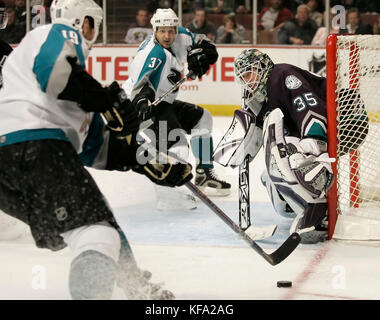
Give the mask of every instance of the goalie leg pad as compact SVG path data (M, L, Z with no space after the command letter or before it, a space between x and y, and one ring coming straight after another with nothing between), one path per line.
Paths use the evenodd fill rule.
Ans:
M332 161L325 152L318 156L306 154L300 145L300 140L298 137L284 136L283 121L283 115L280 109L276 109L269 114L264 123L264 139L265 159L268 172L271 179L279 179L290 185L294 186L298 185L298 187L291 187L300 195L302 195L307 203L322 202L321 200L325 198L327 190L331 186L333 179L333 175L328 162Z
M273 206L276 212L277 213L284 217L289 218L295 218L296 216L295 212L294 212L281 194L280 194L275 185L270 179L266 170L264 170L261 176L261 180L262 184L266 187L268 194L269 195Z

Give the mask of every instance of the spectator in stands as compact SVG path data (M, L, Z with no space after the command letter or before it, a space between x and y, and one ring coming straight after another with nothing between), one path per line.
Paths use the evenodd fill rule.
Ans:
M234 0L205 0L205 9L207 13L226 14L230 14L234 9Z
M284 26L279 30L278 35L278 44L286 44L305 45L310 44L318 28L317 24L309 18L309 10L308 5L302 4L298 6L297 11L296 18L285 22Z
M205 9L201 8L199 8L195 10L194 19L186 25L186 29L187 27L191 32L201 34L205 34L210 40L215 41L216 33L216 28L214 24L208 21L207 22L207 17Z
M272 30L277 27L279 28L287 21L293 18L292 12L287 8L283 6L283 0L271 0L270 7L264 7L261 11L258 17L258 30Z
M249 13L252 11L251 8L251 2L253 1L247 0L235 0L235 13L238 14L244 14Z
M373 34L378 34L376 35L380 34L380 15L379 13L378 18L374 24L373 27Z
M15 0L15 6L14 6L16 17L17 22L26 24L26 0Z
M230 15L225 15L223 19L223 25L218 28L217 31L216 39L216 43L237 44L242 43L245 38L245 28L241 25L236 23L236 19L234 14L228 14Z
M148 10L146 9L141 8L137 10L136 18L136 22L130 25L126 35L124 41L129 44L139 44L145 40L147 36L152 34L153 33L151 24L150 23L148 17Z
M347 11L347 24L346 28L342 29L339 30L341 34L345 33L358 34L371 34L373 33L372 26L369 24L362 21L361 20L360 13L358 9L356 8L352 8Z
M311 45L315 45L324 46L326 45L326 41L328 34L338 34L339 32L339 26L334 26L332 22L333 18L335 17L337 13L334 9L335 8L331 8L330 15L330 25L329 23L330 30L331 31L327 32L327 28L324 26L319 27L311 43Z
M159 8L171 8L175 11L179 10L178 9L178 6L177 1L173 0L150 0L147 5L148 12L152 15L154 14L158 7Z
M348 10L352 8L356 7L356 0L330 0L330 7L332 7L336 5L341 5L347 10ZM370 0L372 1L374 0Z
M19 24L17 20L16 19L16 14L15 9L10 7L6 9L6 11L8 15L8 20L7 25L5 29L0 30L0 38L4 41L11 44L15 44L20 42L26 33L25 24Z
M362 14L363 13L375 13L379 14L380 12L380 1L376 0L377 1L371 0L356 0L356 6Z
M309 8L309 17L314 21L315 21L318 26L318 27L322 26L323 20L323 15L322 13L318 11L319 1L317 0L308 0L306 4Z

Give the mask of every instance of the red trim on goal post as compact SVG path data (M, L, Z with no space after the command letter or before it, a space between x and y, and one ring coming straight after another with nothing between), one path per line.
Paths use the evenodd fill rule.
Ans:
M328 150L329 156L336 159L336 161L332 164L332 168L334 175L334 181L332 186L329 190L327 195L328 201L328 238L331 239L333 235L337 218L337 152L337 104L336 81L337 77L336 72L337 38L337 34L331 34L327 37L326 48L326 98L328 133L327 131L328 139Z
M350 207L358 208L358 202L360 190L359 183L359 170L360 152L356 150L351 152L350 153ZM349 84L350 88L358 90L359 84L359 67L358 61L359 53L358 55L359 48L353 40L350 44L349 55Z

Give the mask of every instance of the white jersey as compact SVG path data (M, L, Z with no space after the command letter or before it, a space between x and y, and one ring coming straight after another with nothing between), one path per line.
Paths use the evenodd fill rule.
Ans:
M81 34L71 27L63 24L49 24L37 28L27 34L16 49L10 54L3 67L3 87L0 91L0 147L10 144L31 140L56 139L70 141L79 154L82 150L85 140L89 132L90 124L95 121L99 122L101 116L83 111L76 102L59 100L57 97L66 86L72 69L65 57L77 57L79 63L84 69L86 60L89 54L89 50Z
M185 63L187 63L187 59L188 47L193 46L205 36L196 34L182 27L179 27L177 36L170 49L170 50L163 48L157 41L154 36L150 36L139 46L138 51L130 67L130 78L124 83L123 87L128 97L132 100L140 91L147 82L150 86L155 92L156 99L161 96L173 87L173 85L181 79ZM165 97L165 101L172 103L178 94L178 90Z

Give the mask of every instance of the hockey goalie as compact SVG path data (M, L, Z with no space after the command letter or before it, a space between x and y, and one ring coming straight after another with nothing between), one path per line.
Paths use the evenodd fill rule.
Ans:
M251 161L263 145L264 150L266 169L261 176L261 180L268 192L275 211L282 216L293 219L290 229L290 234L296 232L300 234L302 243L317 243L327 239L327 192L334 180L331 164L335 159L330 158L327 151L326 79L310 72L289 64L274 64L268 55L256 49L243 50L235 60L235 74L242 87L242 109L236 111L232 125L215 150L213 158L223 166L238 167L247 156ZM366 117L364 108L359 107L350 125L357 125L356 119ZM357 137L356 142L351 148L356 148L365 138L366 127L362 127L363 135ZM239 138L231 138L240 130ZM359 99L359 97L353 93L353 99Z

